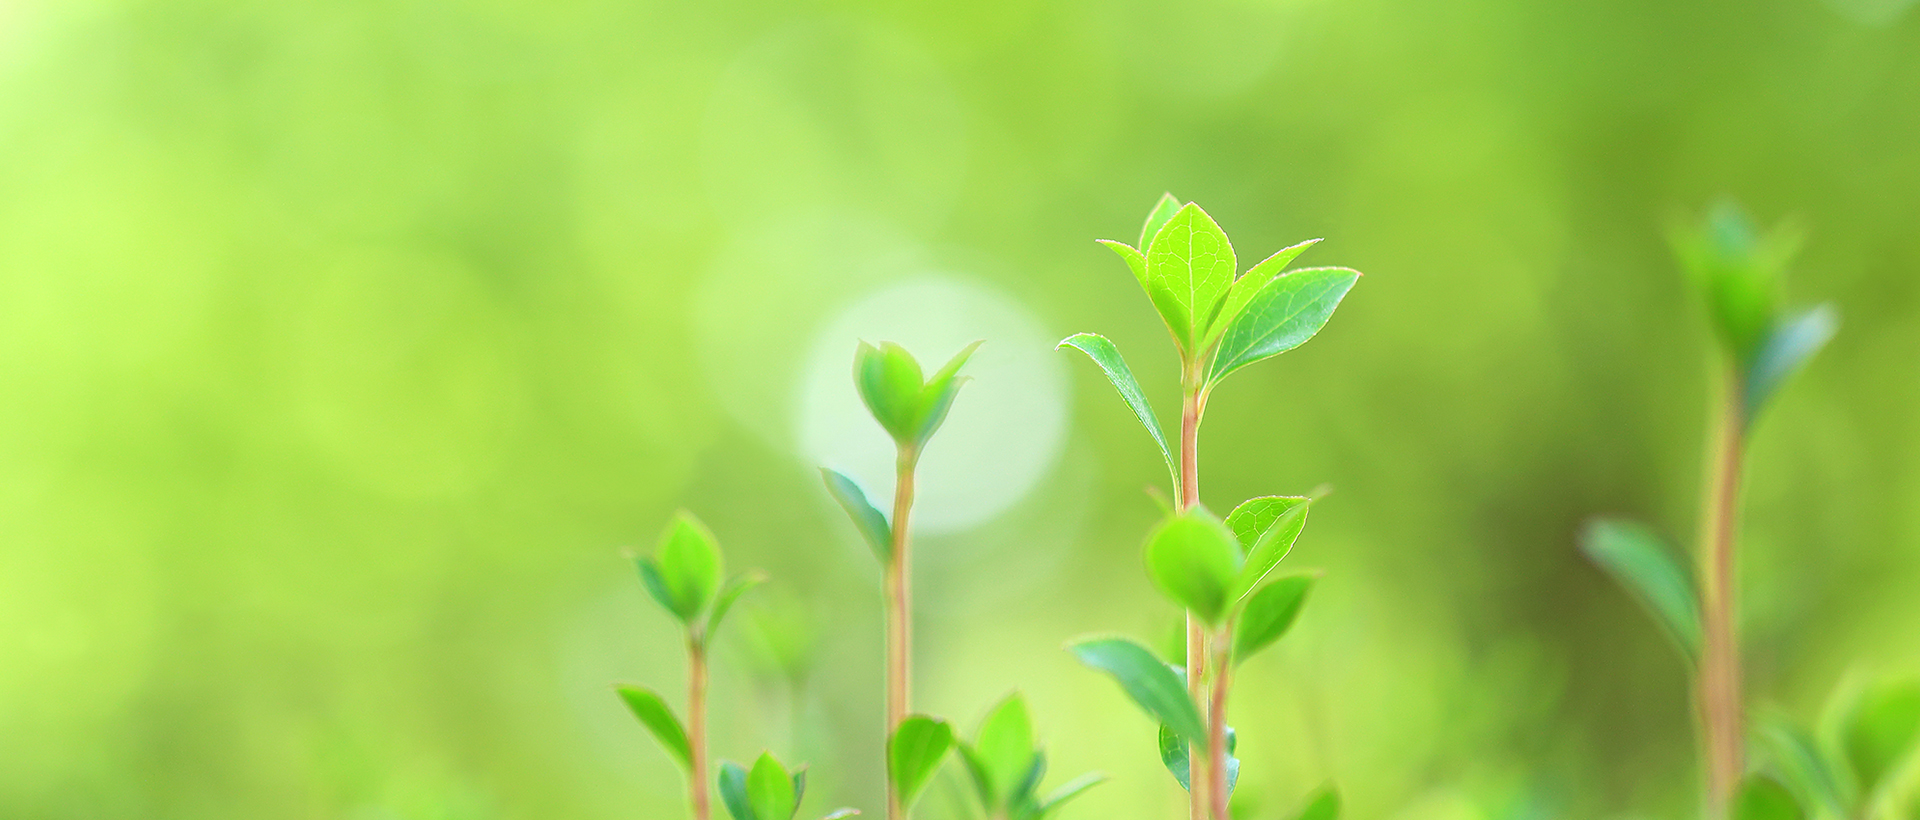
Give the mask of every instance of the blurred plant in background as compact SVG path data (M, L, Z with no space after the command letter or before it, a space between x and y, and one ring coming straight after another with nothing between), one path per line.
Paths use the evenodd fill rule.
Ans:
M1060 640L1098 630L1155 636L1181 613L1158 600L1131 551L1157 518L1139 486L1159 467L1099 376L1051 348L1071 330L1100 327L1143 374L1179 366L1149 308L1106 251L1086 245L1168 187L1232 219L1239 245L1266 249L1327 235L1369 284L1327 337L1224 383L1207 421L1209 452L1207 492L1240 499L1279 487L1338 486L1289 560L1321 568L1310 623L1236 671L1237 807L1255 817L1290 817L1303 794L1337 778L1350 818L1689 817L1699 805L1685 673L1605 576L1566 546L1594 510L1631 510L1659 533L1692 527L1709 374L1692 351L1712 343L1658 233L1660 214L1729 193L1807 226L1794 294L1845 306L1847 326L1748 437L1743 593L1744 684L1805 726L1856 661L1887 682L1920 671L1920 413L1920 247L1911 200L1920 176L1920 20L1907 0L1388 3L1236 0L935 4L405 2L0 2L0 818L630 818L681 812L685 785L606 687L613 679L663 685L680 678L685 633L651 603L618 552L686 506L724 537L730 563L770 573L713 641L714 759L851 762L808 770L811 805L882 806L882 718L871 709L885 642L871 555L818 487L822 462L873 489L889 484L894 454L845 382L851 339L891 339L925 358L988 339L967 366L976 379L918 465L918 709L975 720L1019 685L1058 772L1111 772L1061 817L1173 816L1185 801L1118 689L1091 684ZM965 801L922 800L922 820L965 816ZM1149 380L1142 391L1161 408L1178 406L1174 386Z

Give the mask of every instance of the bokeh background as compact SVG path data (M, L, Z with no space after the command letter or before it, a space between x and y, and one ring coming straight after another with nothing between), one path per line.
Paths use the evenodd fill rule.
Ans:
M986 338L950 424L925 458L919 705L967 728L1008 690L1028 693L1060 779L1096 767L1115 775L1065 818L1173 818L1182 797L1154 759L1151 726L1059 646L1088 631L1164 639L1177 615L1148 588L1139 559L1160 457L1092 366L1051 343L1081 329L1113 337L1171 420L1174 357L1146 299L1096 237L1130 239L1163 189L1200 202L1232 233L1244 265L1300 238L1327 237L1302 263L1354 265L1368 273L1323 334L1306 347L1236 376L1216 393L1202 441L1204 498L1214 505L1332 485L1288 564L1327 574L1283 647L1245 666L1235 701L1248 817L1283 817L1309 788L1337 779L1355 818L1689 817L1695 778L1683 667L1645 616L1574 550L1588 514L1632 514L1689 541L1712 378L1709 334L1662 240L1668 224L1733 195L1764 223L1794 219L1810 237L1789 286L1794 302L1837 302L1843 330L1761 421L1751 461L1746 575L1752 699L1805 721L1847 675L1916 672L1920 655L1920 14L1909 0L1303 0L867 2L0 1L0 815L9 818L664 818L682 816L679 774L610 693L616 679L681 690L676 637L625 561L682 505L707 519L738 566L775 577L722 639L716 682L716 753L813 762L811 811L879 804L880 613L876 569L813 472L832 463L885 495L883 437L856 404L846 371L856 338L900 340L928 360ZM947 784L920 815L962 818Z

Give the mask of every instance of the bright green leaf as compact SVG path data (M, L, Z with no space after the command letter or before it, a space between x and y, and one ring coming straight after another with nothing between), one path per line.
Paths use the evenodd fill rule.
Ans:
M690 513L681 510L669 524L662 536L651 566L655 578L648 578L649 571L643 568L642 573L650 588L656 581L662 586L668 600L662 602L682 621L689 624L711 603L720 584L723 573L723 560L712 534Z
M732 579L717 594L714 605L709 614L706 631L709 638L716 632L730 610L742 595L765 582L767 576L756 571L743 574Z
M768 751L762 754L748 774L746 784L747 794L755 815L762 820L791 820L797 808L794 782L788 772Z
M1337 820L1341 812L1341 798L1337 789L1333 784L1329 783L1322 786L1310 795L1300 813L1296 816L1296 820Z
M1014 796L1018 788L1033 769L1036 754L1031 720L1023 698L1016 693L1003 700L983 722L972 745L965 748L983 794L992 807L1006 806Z
M1095 240L1100 244L1104 245L1121 257L1144 289L1147 285L1147 261L1143 251L1123 243L1111 240Z
M1191 791L1189 745L1178 737L1169 726L1162 723L1158 735L1158 748L1163 764L1184 790ZM1225 741L1229 757L1227 776L1229 794L1235 787L1241 764L1238 758L1232 756L1237 746L1237 734L1232 727L1226 727Z
M845 511L883 564L891 563L892 543L891 529L887 519L868 500L865 494L851 479L836 471L822 467L821 472L828 491Z
M630 685L619 685L616 691L636 717L654 736L661 746L684 768L690 769L692 757L689 739L681 723L664 701L657 693L642 687Z
M1282 637L1296 619L1316 579L1308 575L1295 575L1278 579L1254 592L1247 600L1246 605L1235 625L1234 647L1233 652L1235 662L1244 660Z
M1234 533L1246 556L1244 563L1229 594L1229 603L1241 600L1255 588L1289 552L1303 530L1312 498L1270 496L1250 499L1237 506L1226 519L1226 524Z
M908 807L928 782L952 744L953 738L951 727L945 722L925 715L911 715L903 720L888 742L889 776L894 784L902 806Z
M1594 519L1582 532L1581 548L1588 558L1610 574L1647 608L1689 659L1696 659L1699 654L1702 634L1700 609L1688 576L1658 536L1642 525L1624 520Z
M722 761L716 778L718 789L723 803L734 820L758 820L749 795L747 783L748 774L741 766L730 761ZM787 818L779 818L776 820L787 820Z
M1842 738L1845 754L1858 780L1862 793L1870 795L1913 749L1920 734L1920 683L1905 682L1873 688L1863 695L1853 708L1845 725Z
M928 380L922 390L914 428L914 442L915 446L924 445L945 421L956 393L967 379L956 377L959 370L983 342L978 340L969 344L954 356Z
M1315 238L1284 248L1254 266L1238 278L1230 288L1217 318L1205 339L1208 344L1217 341L1231 323L1245 308L1260 289L1283 271L1285 267L1307 249L1323 240Z
M1063 340L1055 348L1072 347L1088 355L1103 371L1137 418L1148 431L1161 451L1174 485L1178 486L1178 469L1170 448L1155 415L1138 383L1115 346L1105 337L1091 333L1080 333Z
M1336 308L1361 275L1348 267L1298 268L1275 278L1259 288L1222 334L1207 377L1209 384L1217 383L1240 368L1298 347L1311 338L1325 325Z
M1225 232L1196 204L1188 203L1180 208L1153 238L1147 251L1149 296L1184 352L1195 352L1210 320L1234 280L1236 270L1233 250Z
M924 382L920 366L907 350L892 342L884 342L877 348L863 341L858 347L855 363L855 380L858 391L873 417L897 442L908 443L914 439L921 408L921 395Z
M1179 676L1144 647L1123 638L1084 640L1067 647L1082 663L1111 675L1134 702L1158 722L1167 724L1181 737L1191 741L1204 741L1205 729L1198 711Z
M1702 226L1677 231L1672 240L1680 263L1705 299L1715 331L1736 361L1748 366L1777 320L1782 299L1782 273L1798 244L1798 237L1782 231L1762 237L1744 213L1732 202L1717 203Z
M1744 413L1749 422L1755 417L1775 391L1833 337L1838 327L1838 312L1831 304L1824 304L1785 319L1772 329L1760 343L1744 376Z
M1143 254L1150 248L1153 240L1182 207L1182 203L1169 192L1163 194L1150 212L1143 226L1137 246Z
M1196 507L1168 518L1149 535L1146 551L1146 560L1150 576L1158 589L1175 603L1189 610L1209 624L1218 623L1226 613L1229 593L1243 565L1240 547L1231 530L1203 508Z
M1750 774L1742 782L1737 790L1729 816L1730 820L1803 820L1805 813L1791 793L1776 780L1766 775Z

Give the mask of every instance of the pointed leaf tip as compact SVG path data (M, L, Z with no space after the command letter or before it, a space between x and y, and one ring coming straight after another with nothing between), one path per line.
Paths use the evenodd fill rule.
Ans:
M851 479L836 471L822 467L821 472L826 486L830 494L847 514L884 566L892 561L892 540L890 523L868 500L864 492Z
M929 781L953 743L952 727L944 721L924 715L911 715L902 721L889 739L888 746L889 776L895 785L903 807L910 807L914 800Z
M653 735L662 747L685 769L690 769L692 756L689 738L677 717L658 694L643 687L631 685L616 686L617 693L635 716Z
M1654 615L1657 621L1689 660L1698 659L1702 636L1700 608L1689 576L1660 538L1648 528L1635 522L1610 519L1596 519L1588 523L1581 536L1581 549L1586 556L1609 574Z
M1188 694L1184 683L1174 671L1143 646L1123 638L1102 638L1082 641L1069 645L1069 649L1083 664L1108 674L1116 680L1128 696L1150 716L1167 725L1180 737L1190 742L1204 741L1205 729L1197 708Z
M1167 440L1145 395L1124 359L1112 342L1100 335L1092 333L1079 333L1062 340L1055 349L1071 347L1084 353L1100 368L1142 425L1146 428L1161 453L1175 487L1178 487L1178 469Z

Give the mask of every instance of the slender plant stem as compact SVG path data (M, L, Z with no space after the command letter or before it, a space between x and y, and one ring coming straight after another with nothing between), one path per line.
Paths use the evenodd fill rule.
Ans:
M1743 463L1745 418L1738 372L1727 375L1723 407L1702 518L1701 571L1704 641L1698 693L1707 758L1707 816L1712 820L1724 817L1743 771L1742 749L1743 727L1740 649L1735 618L1737 591L1735 584L1740 481Z
M708 672L705 646L699 638L690 636L688 644L688 713L689 744L691 753L690 790L694 820L708 820L710 812L707 769L707 711L706 700L708 684Z
M1212 820L1229 820L1229 799L1226 739L1226 701L1230 685L1231 665L1227 662L1231 627L1224 627L1215 637L1210 655L1214 661L1211 671L1211 692L1207 713L1208 722L1209 796L1211 802Z
M892 559L887 569L886 588L888 612L887 723L886 734L890 741L910 710L911 674L911 594L909 516L913 500L917 451L903 446L898 455L892 526ZM888 776L888 820L903 820L905 813L893 778Z
M1192 367L1184 367L1182 382L1182 415L1179 462L1180 470L1177 509L1182 512L1199 504L1199 490L1197 445L1203 398ZM1204 702L1204 677L1207 667L1207 649L1205 629L1190 611L1186 616L1186 665L1189 694L1196 704ZM1212 759L1189 748L1189 820L1206 820L1208 804L1207 791L1213 781L1211 774Z

